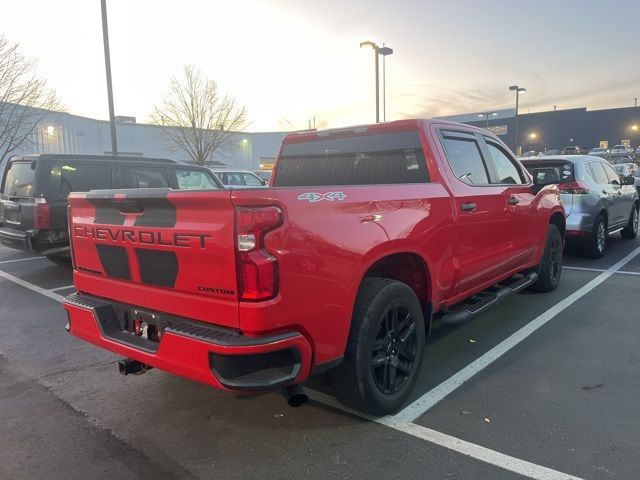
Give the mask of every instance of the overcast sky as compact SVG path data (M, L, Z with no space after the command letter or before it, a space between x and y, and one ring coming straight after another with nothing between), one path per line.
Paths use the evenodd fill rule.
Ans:
M225 92L237 97L249 109L249 131L306 128L308 119L315 116L319 127L364 123L374 121L373 51L357 48L361 41L385 42L395 50L387 62L387 119L436 116L512 107L513 95L506 87L516 83L529 89L521 102L522 112L587 106L591 109L632 106L635 97L640 97L640 65L638 55L640 32L640 1L558 0L509 1L503 0L229 0L108 0L112 63L116 115L135 115L141 123L148 120L150 109L162 98L171 76L179 73L183 64L195 64ZM38 59L40 72L58 92L70 113L99 118L108 118L99 0L25 0L3 2L0 32L21 45L24 53Z

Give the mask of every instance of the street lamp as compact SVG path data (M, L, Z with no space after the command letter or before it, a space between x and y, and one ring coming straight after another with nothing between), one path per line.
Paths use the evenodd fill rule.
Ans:
M376 100L376 123L379 123L379 55L383 55L383 89L386 95L386 89L384 83L384 57L393 53L393 49L385 46L381 47L377 46L374 42L366 41L359 44L361 49L364 46L369 46L374 50L375 62L375 78ZM386 99L384 100L385 106L385 120L386 118Z
M486 124L485 129L488 129L489 125L489 116L496 116L499 114L495 112L484 112L479 114L478 113L478 117L485 118Z
M533 140L535 140L537 138L537 134L534 132L535 133L532 133L528 136Z
M517 85L508 86L510 91L515 91L516 95L515 118L514 135L515 133L514 148L517 154L518 144L518 120L519 98L519 94L526 92L526 88L521 87Z

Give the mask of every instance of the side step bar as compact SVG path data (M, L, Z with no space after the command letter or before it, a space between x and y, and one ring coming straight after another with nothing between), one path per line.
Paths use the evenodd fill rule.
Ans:
M514 293L518 293L534 283L538 279L538 275L534 271L524 275L518 275L502 282L489 289L476 294L463 303L455 306L453 309L445 311L441 317L441 321L442 325L457 325L467 321L484 312L490 308L500 303L506 298Z

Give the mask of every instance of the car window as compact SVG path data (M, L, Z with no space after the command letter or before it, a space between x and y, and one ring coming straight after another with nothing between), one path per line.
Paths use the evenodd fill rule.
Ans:
M223 174L224 178L223 182L225 185L236 186L241 186L245 185L243 177L240 173L236 172L228 172Z
M573 182L575 178L574 171L574 163L563 160L534 160L532 161L524 161L523 164L527 171L533 175L533 171L537 168L543 168L548 167L557 168L560 175L560 179L561 183L569 183Z
M4 182L2 188L2 193L11 196L23 196L27 197L33 195L34 180L35 176L35 171L32 167L32 162L21 162L14 161L9 162L7 171L5 175Z
M522 173L505 151L498 145L485 138L486 143L490 156L498 176L498 183L503 184L521 184L525 183Z
M251 186L263 186L263 184L261 180L256 176L250 173L244 173L242 174L245 184Z
M486 167L484 163L478 143L474 137L466 137L450 136L445 132L443 132L443 144L447 158L455 176L464 182L470 185L485 184L489 184L489 178Z
M161 168L148 167L126 166L123 169L123 188L164 188L169 187L169 182L165 170Z
M212 178L203 171L186 169L175 169L179 188L189 190L217 189L218 187Z
M418 131L406 131L389 133L366 133L335 138L319 136L316 140L294 143L285 143L279 157L277 169L275 173L275 186L363 185L417 183L429 182L429 176Z
M608 178L608 183L611 184L615 183L619 185L621 184L620 176L610 165L606 164L601 164L604 168Z
M609 180L607 175L601 163L599 162L593 162L588 164L589 169L588 167L587 171L595 182L599 184L609 184Z
M108 164L102 164L90 162L53 162L50 168L50 190L52 195L58 195L60 199L66 199L70 192L85 192L90 190L105 189L112 188L112 166Z

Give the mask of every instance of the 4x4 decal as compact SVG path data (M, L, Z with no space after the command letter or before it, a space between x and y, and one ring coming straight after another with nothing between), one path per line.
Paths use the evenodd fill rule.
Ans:
M331 192L323 194L317 193L305 193L298 196L298 200L306 200L311 203L315 203L324 200L332 201L336 200L340 201L345 200L347 196L342 192Z

